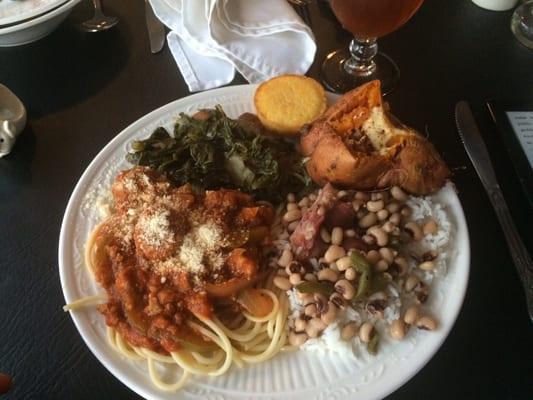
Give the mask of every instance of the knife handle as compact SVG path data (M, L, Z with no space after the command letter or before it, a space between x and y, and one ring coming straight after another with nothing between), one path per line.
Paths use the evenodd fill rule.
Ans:
M499 185L495 185L488 191L489 197L498 218L508 245L513 260L524 288L529 316L533 322L533 263L523 242L520 237L513 221Z

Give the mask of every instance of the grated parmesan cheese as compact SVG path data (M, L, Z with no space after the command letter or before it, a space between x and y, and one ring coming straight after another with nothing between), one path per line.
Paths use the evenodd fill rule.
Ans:
M222 233L220 229L216 226L212 224L201 225L198 229L198 237L200 242L206 247L211 249L217 246L220 242L222 238Z
M185 236L182 246L180 248L179 257L180 261L184 264L186 270L190 272L201 272L203 266L204 250L202 247L198 246L197 242L194 239L194 233L190 233Z
M143 238L146 243L151 246L159 246L165 243L174 243L175 241L174 234L170 228L169 217L171 213L167 210L157 210L154 214L141 216L138 223L139 228L141 229Z

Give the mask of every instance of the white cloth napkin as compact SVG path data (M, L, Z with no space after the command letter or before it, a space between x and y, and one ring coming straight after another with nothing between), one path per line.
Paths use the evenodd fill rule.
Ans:
M277 75L285 73L304 74L313 62L316 50L313 34L285 0L149 0L157 17L172 30L167 37L169 47L191 92L206 90L232 82L236 69L251 83L257 83Z

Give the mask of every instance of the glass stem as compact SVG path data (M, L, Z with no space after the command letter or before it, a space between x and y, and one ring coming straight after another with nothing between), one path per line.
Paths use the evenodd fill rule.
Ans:
M344 62L344 68L347 73L360 77L367 77L373 74L376 69L376 65L373 60L378 51L377 38L360 38L354 37L350 44L349 49L352 57Z

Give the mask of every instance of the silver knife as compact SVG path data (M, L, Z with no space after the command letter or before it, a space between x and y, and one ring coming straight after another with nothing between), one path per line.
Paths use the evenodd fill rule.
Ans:
M511 217L510 213L496 178L489 155L468 103L463 100L456 104L455 112L456 124L461 138L467 153L486 191L498 218L505 236L512 257L523 285L526 297L528 311L531 321L533 321L533 263L519 235Z
M156 17L150 4L148 0L145 0L145 9L146 21L151 51L154 54L160 51L163 47L165 40L165 30L164 26L160 20Z

